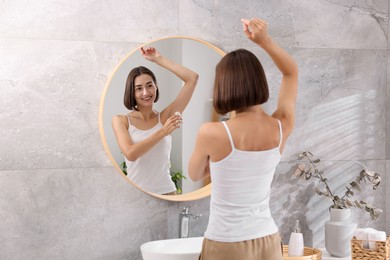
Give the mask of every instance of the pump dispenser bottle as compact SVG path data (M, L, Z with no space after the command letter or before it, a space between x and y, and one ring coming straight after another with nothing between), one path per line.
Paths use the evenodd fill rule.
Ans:
M294 230L291 234L288 247L288 256L303 256L304 254L304 245L303 236L300 229L299 220L296 220L296 222Z

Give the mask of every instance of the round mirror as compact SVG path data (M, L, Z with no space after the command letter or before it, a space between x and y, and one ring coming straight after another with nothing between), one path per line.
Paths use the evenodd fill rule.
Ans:
M117 66L106 84L100 103L99 124L103 144L107 154L115 167L127 180L138 188L151 195L160 198L173 201L187 201L199 199L210 195L211 186L209 179L193 182L188 175L188 162L194 147L197 131L203 122L215 120L217 118L212 107L212 95L214 79L215 67L225 53L215 46L202 40L186 37L168 37L144 44L129 53ZM199 77L196 88L188 105L182 114L183 125L172 133L172 147L170 155L170 175L178 191L178 195L165 195L157 194L142 188L135 182L128 178L125 159L118 146L112 126L112 118L116 115L125 115L130 112L124 105L124 95L127 77L132 69L139 66L147 67L154 73L158 83L159 99L153 106L155 110L161 112L178 94L183 85L182 81L170 71L147 60L140 54L140 48L151 46L156 48L161 54L174 62L182 65L197 73Z

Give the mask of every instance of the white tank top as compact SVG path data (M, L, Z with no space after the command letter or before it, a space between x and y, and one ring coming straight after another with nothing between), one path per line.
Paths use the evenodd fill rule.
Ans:
M279 163L281 158L280 147L282 140L282 126L278 119L280 138L279 145L273 149L261 151L245 151L236 149L230 132L226 122L222 122L227 132L232 148L231 153L221 160L217 162L210 162L210 170L212 185L209 222L204 237L214 241L227 242L236 242L254 239L277 233L278 229L274 221L269 208L269 200L271 184L275 171L276 167Z
M127 176L143 190L159 194L163 194L176 191L175 185L171 179L170 172L170 155L172 143L172 136L168 135L159 142L146 153L134 161L130 161L125 158L127 169ZM150 129L146 130L141 130L132 125L130 120L130 116L128 115L129 126L128 131L133 142L136 143L141 142L162 128L163 126L160 121L160 114L158 114L158 123Z

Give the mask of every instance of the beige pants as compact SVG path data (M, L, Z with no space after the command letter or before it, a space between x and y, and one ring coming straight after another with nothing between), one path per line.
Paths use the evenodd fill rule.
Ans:
M203 242L201 256L200 254L199 260L282 260L283 258L282 254L281 239L278 233L268 236L256 239L238 242L220 242L209 240L205 238Z

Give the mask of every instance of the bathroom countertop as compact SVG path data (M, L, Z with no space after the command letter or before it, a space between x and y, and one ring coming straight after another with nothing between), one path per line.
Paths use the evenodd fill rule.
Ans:
M322 251L322 260L350 260L351 258L351 256L345 257L333 257L327 252L325 248L321 248L320 250Z

